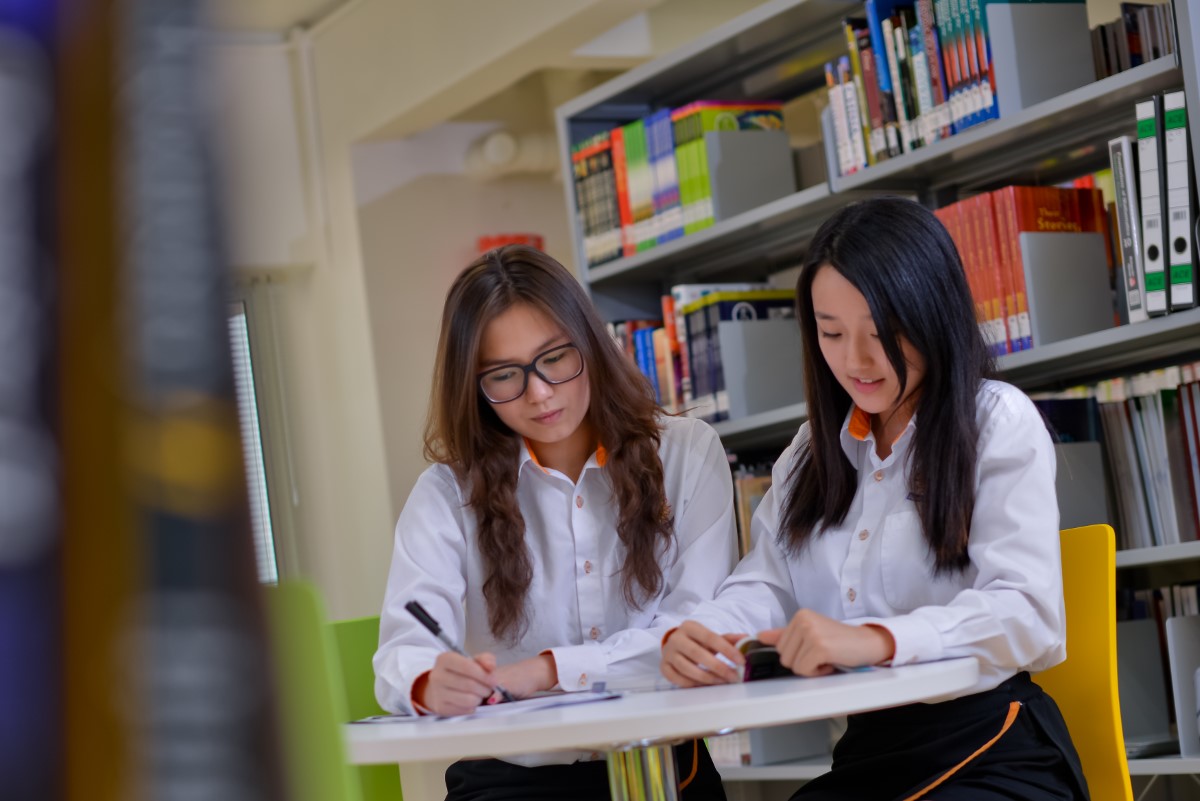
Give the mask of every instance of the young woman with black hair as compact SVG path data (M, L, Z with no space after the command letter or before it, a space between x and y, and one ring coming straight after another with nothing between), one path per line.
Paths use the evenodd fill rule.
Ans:
M931 212L908 200L880 198L848 206L825 223L814 238L798 280L797 310L802 330L808 419L774 467L772 486L751 523L754 546L712 601L700 605L681 627L669 633L663 649L662 673L679 686L737 681L737 672L716 657L743 664L733 644L745 631L778 648L782 664L805 677L830 673L838 666L895 665L971 656L980 663L979 682L964 694L850 717L847 732L835 749L832 771L800 788L799 799L1083 799L1088 789L1059 709L1028 675L1063 661L1065 632L1054 458L1050 436L1035 405L1017 388L988 378L991 369L959 257L948 234Z
M650 386L609 335L579 283L551 257L529 247L508 246L482 256L457 277L445 302L425 444L426 457L434 464L418 478L397 523L375 667L377 699L386 710L453 715L470 713L500 685L519 698L548 689L585 690L602 681L610 689L655 685L662 635L715 592L733 566L732 480L724 451L712 428L700 421L661 415ZM605 761L592 754L541 754L519 759L459 761L446 772L449 799L609 799ZM720 779L702 742L676 747L685 800L724 799ZM473 659L447 652L403 607L415 599Z

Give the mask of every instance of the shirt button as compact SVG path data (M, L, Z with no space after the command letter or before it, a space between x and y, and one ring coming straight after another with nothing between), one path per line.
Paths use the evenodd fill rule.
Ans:
M587 683L587 675L588 674L584 673L579 676L578 685L581 687L585 687Z
M869 536L869 531L864 529L864 530L860 531L858 535L859 540L866 540Z
M584 562L584 570L585 574L590 574L592 571L592 564L589 560Z
M884 474L882 470L879 470L874 473L874 478L877 482L883 479Z
M852 602L856 599L856 591L852 588L848 590L847 595L848 600Z
M591 627L589 634L591 639L595 640L599 638L600 634L600 630L596 627Z
M577 496L575 500L575 505L576 503L577 508L582 508L584 504L584 500L583 500L582 496Z

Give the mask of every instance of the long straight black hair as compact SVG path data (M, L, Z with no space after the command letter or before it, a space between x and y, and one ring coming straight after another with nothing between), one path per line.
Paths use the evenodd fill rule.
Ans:
M977 447L976 396L982 380L992 373L992 362L982 338L960 257L947 231L932 213L913 201L884 196L848 205L822 224L810 246L797 283L797 312L801 327L810 437L791 471L782 516L781 543L796 554L813 537L844 520L857 489L857 469L843 454L839 435L852 403L821 355L812 300L813 277L823 268L834 269L864 295L886 356L899 379L901 399L908 391L908 369L901 350L901 336L921 355L925 372L917 394L915 442L908 454L909 484L938 573L963 569L968 564L967 543L973 509Z

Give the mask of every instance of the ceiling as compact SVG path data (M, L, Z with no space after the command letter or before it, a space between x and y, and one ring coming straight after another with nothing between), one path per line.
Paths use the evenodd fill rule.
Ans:
M298 25L308 24L319 20L350 0L209 0L210 14L213 24L221 29L260 33L275 32L285 32Z

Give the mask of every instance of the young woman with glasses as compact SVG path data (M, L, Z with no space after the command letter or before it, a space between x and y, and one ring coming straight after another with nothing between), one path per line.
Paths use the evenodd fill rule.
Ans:
M469 714L500 686L519 698L541 691L655 686L662 635L713 593L733 567L732 480L723 447L707 423L662 415L649 384L611 338L579 283L559 263L533 248L509 245L480 257L454 281L444 308L425 443L426 457L433 463L417 481L398 521L375 665L377 698L386 710L449 715ZM463 761L446 772L450 799L608 798L606 763L591 754L541 754L518 759ZM677 748L686 799L724 798L719 778L701 742ZM416 599L472 659L446 651L403 607Z

